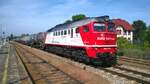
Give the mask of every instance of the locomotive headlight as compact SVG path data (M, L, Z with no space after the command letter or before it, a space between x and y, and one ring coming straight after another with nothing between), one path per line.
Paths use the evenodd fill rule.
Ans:
M104 37L104 34L100 34L101 37Z
M98 48L93 48L96 50L98 50Z
M113 52L110 52L110 54L113 54Z

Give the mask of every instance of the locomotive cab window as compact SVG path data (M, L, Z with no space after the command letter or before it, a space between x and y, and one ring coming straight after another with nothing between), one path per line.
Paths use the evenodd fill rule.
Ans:
M111 23L108 23L108 31L111 32L115 32L115 24Z
M85 32L89 32L89 27L88 26L84 26L83 32L84 31Z
M94 23L94 31L99 32L104 32L106 29L105 24L103 23Z

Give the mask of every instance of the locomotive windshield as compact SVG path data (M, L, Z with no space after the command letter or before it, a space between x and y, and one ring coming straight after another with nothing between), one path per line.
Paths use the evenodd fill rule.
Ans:
M106 28L104 23L95 23L94 26L94 31L101 32L105 31Z
M115 24L111 23L108 23L108 31L111 32L115 32Z

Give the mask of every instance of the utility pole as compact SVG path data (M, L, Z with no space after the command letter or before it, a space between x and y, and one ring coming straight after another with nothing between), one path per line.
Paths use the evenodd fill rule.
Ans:
M2 45L2 24L0 24L0 49Z
M6 41L5 32L3 30L3 26L4 25L0 24L0 46L5 45Z

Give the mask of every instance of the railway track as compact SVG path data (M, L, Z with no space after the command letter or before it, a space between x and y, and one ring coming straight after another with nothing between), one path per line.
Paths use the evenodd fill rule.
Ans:
M140 83L145 84L150 84L150 74L149 74L142 72L138 72L140 71L133 70L126 68L118 66L113 66L115 67L103 68L99 68L107 72L109 72L113 74L117 75L121 77L124 77L130 80L133 80Z
M90 72L102 75L101 72L102 71L106 72L103 74L110 73L110 76L107 77L110 77L114 75L116 75L120 77L126 78L126 79L135 81L139 83L146 84L150 84L150 74L138 71L135 69L135 70L123 67L120 66L122 65L117 66L119 65L112 67L107 68L101 67L103 68L99 67L101 68L97 67L95 69L95 67L91 69L91 68L88 67L94 67L92 66L91 66L84 64L78 62L78 63L75 62L73 63L72 60L66 62L70 62L71 64L77 64L77 66L81 66L81 65L85 67L83 69L87 70L85 71L90 71ZM30 60L31 62L28 63L30 63L37 64L33 62L32 61L34 59L35 61L35 58L32 59ZM43 63L47 63L44 61L43 59ZM119 80L117 78L114 80ZM99 72L101 73L97 73L97 71ZM27 49L26 53L28 51ZM25 53L26 52L22 53L25 54ZM61 56L60 58L62 59ZM39 59L41 58L36 58ZM42 64L42 62L40 63ZM44 65L40 65L42 66Z
M80 82L66 74L57 68L36 56L32 53L28 52L27 50L23 49L18 46L14 46L16 47L16 50L19 56L25 67L27 72L29 75L30 79L31 79L33 84L81 84L81 82Z
M150 61L146 60L139 59L126 57L121 57L119 60L132 63L143 65L148 66L150 66Z
M97 74L99 74L99 71L101 76L101 72L103 72L104 70L105 74L106 74L110 73L108 77L113 77L114 76L115 78L116 75L120 77L120 78L124 78L128 80L134 81L138 83L145 84L150 84L150 73L146 73L141 71L139 71L135 69L131 69L126 67L127 68L123 67L121 66L123 65L118 65L111 67L106 68L102 67L96 67L92 65L88 66L90 65L83 64L78 62L78 64L76 61L72 62L72 60L68 62L70 62L77 65L78 67L78 65L82 67L84 68L82 69L85 69ZM132 83L130 84L134 84L136 83Z
M69 77L65 78L67 83L64 83L67 84L82 84L80 83L89 84L101 84L99 83L106 84L110 84L110 81L109 81L101 76L94 73L92 73L83 69L79 67L74 65L74 64L66 62L67 61L61 60L64 58L58 59L56 55L49 53L33 48L23 45L16 43L11 43L18 49L16 49L19 54L20 58L23 60L24 64L26 67L26 69L30 75L31 78L34 84L45 84L45 82L42 82L42 81L46 81L47 84L47 82L51 84L57 84L52 82L53 83L48 82L52 80L53 82L53 79L48 79L50 75L51 72L48 72L52 70L48 69L44 69L51 65L52 66L58 70L61 70L59 71L64 72L65 75ZM32 65L36 65L33 69L36 69L37 72L32 72L33 70L32 69ZM59 78L59 75L54 76L56 75L50 77L54 78L53 77L59 80L57 77L58 76ZM41 82L40 81L38 83L38 79L40 78L42 78L44 79L41 79ZM42 60L39 62L34 62L37 60ZM75 82L70 82L70 78L73 81ZM59 84L64 84L62 81L62 83L60 82ZM35 75L39 74L39 77L37 76ZM37 67L42 67L41 69ZM42 73L40 76L40 72ZM62 78L64 77L60 77L60 79ZM47 64L47 66L44 65ZM69 83L67 81L68 79ZM25 61L26 60L28 61ZM46 74L48 75L45 75Z

